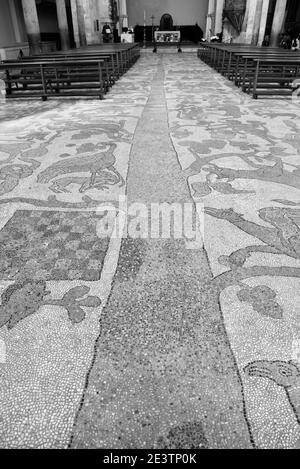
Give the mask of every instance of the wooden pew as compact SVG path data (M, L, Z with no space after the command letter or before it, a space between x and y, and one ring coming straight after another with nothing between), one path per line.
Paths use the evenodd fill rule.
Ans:
M271 58L275 56L287 56L287 54L294 58L296 52L283 50L278 48L261 48L249 45L243 45L209 44L205 44L203 53L203 50L199 50L198 55L201 59L203 57L205 62L230 79L234 80L237 72L241 67L240 61L244 56L248 55L249 57L254 56L270 56ZM205 54L207 50L209 53Z
M276 95L286 96L292 94L292 85L295 79L299 77L300 57L300 53L295 51L283 50L279 48L262 48L246 45L205 44L198 52L198 56L208 64L213 67L229 79L233 80L237 86L242 86L243 91L250 92L255 99L259 96Z
M25 97L40 96L44 100L55 93L56 96L99 96L102 100L104 95L120 76L132 66L140 56L140 47L136 44L117 45L113 44L102 46L89 46L84 48L26 57L18 61L3 61L0 66L6 73L6 89L8 97Z
M300 53L289 51L285 52L281 51L262 51L264 52L259 51L251 52L235 53L236 57L236 61L234 69L232 70L232 74L230 78L234 81L236 85L244 87L245 83L245 78L248 72L255 67L254 63L254 59L283 59L296 60L300 60Z
M294 59L286 58L261 58L253 60L254 64L254 68L247 72L247 77L248 81L247 88L243 89L252 95L255 100L260 96L291 96L293 91L293 87L292 85L294 81L300 78L300 61L298 58Z
M55 62L76 61L92 60L95 61L99 60L103 60L103 75L104 83L107 88L110 88L120 76L120 75L117 71L115 64L111 55L100 54L95 55L91 54L87 55L83 54L74 56L73 54L59 55L51 54L51 56L47 55L43 55L28 57L26 57L17 62L20 64L20 68L22 67L22 63L27 63L32 62L36 63L45 62L51 63ZM9 60L5 60L1 63L15 63L15 61ZM29 75L29 72L23 69L23 74ZM83 75L88 69L87 67L85 70L82 70ZM89 70L92 70L92 67L89 67Z
M111 75L111 80L115 81L133 65L137 61L140 56L140 48L138 44L108 44L104 45L98 46L93 45L78 49L71 49L67 51L57 51L53 53L35 55L31 57L25 57L21 60L45 60L65 58L66 59L74 59L78 58L85 59L91 59L102 58L108 61L108 65Z
M137 61L140 56L140 46L136 43L131 44L115 44L95 45L91 45L77 49L70 50L76 55L81 54L99 54L103 53L108 54L117 54L118 59L121 66L123 69L123 73L127 70ZM60 52L60 54L64 54L66 52Z
M62 61L16 62L4 63L0 64L0 70L5 71L6 77L6 94L7 98L30 97L40 97L45 101L50 96L61 97L72 96L96 96L102 99L107 90L103 76L104 68L104 60L98 59L96 60L66 60ZM17 85L21 84L21 88Z

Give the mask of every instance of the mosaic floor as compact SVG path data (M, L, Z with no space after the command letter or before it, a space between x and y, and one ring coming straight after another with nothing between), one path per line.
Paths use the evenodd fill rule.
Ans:
M115 86L104 101L84 100L0 103L0 448L138 448L159 449L234 448L300 448L300 159L300 102L269 99L254 101L198 60L194 54L146 54ZM181 239L120 239L113 234L121 214L117 211L106 237L100 238L97 230L109 203L117 206L119 197L126 195L129 203L191 202L204 204L204 236L201 244L191 251Z

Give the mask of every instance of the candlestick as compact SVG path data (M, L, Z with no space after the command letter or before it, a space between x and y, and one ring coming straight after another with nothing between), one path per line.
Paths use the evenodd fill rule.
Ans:
M145 50L146 46L146 10L144 10L144 34L143 47Z

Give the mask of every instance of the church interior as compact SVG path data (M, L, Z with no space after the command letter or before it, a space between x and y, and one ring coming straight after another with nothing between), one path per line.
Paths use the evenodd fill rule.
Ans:
M207 449L300 449L300 1L290 0L0 0L0 449L84 449L111 450L109 462L131 450L169 454Z

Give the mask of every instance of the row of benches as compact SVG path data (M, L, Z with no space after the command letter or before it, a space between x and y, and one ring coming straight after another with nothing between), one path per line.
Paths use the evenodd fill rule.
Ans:
M44 101L53 96L95 96L101 99L110 88L136 61L140 55L140 48L138 44L108 44L96 46L89 46L84 48L27 57L17 61L4 60L0 64L0 71L4 72L4 79L6 86L6 98L22 98L41 97Z
M252 46L235 44L229 45L212 43L202 44L202 48L198 50L198 57L237 85L241 87L243 91L251 94L255 100L261 96L290 96L300 83L300 52L278 49L280 48L261 48Z

